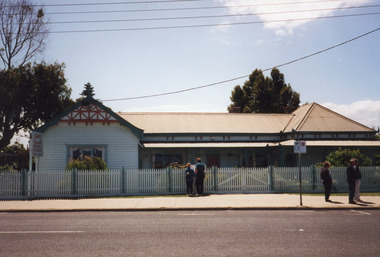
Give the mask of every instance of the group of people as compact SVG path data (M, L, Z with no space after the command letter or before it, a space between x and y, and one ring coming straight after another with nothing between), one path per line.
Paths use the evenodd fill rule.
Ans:
M349 204L355 204L358 202L364 202L360 198L361 173L359 167L359 163L358 159L351 159L349 165L346 170L346 175L348 184L349 192ZM333 181L330 170L329 171L330 166L330 162L324 162L321 171L320 175L322 182L324 186L325 200L327 202L332 202L329 198L331 193L331 189Z
M189 196L193 196L193 182L195 178L195 180L196 188L198 197L203 195L204 185L205 172L206 166L202 162L200 158L197 158L197 163L195 167L195 171L191 168L191 164L189 163L186 164L185 174L186 176L186 187L187 195Z

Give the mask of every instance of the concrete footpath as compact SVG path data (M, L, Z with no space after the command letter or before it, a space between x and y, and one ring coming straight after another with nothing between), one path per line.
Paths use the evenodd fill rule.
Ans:
M319 196L302 195L302 207L300 203L300 196L296 194L213 194L199 197L175 196L126 197L114 198L70 199L22 200L10 200L0 201L0 212L17 212L50 211L146 211L169 210L226 210L230 209L239 210L286 210L325 209L380 209L380 196L362 196L364 203L352 204L348 204L348 196L330 196L331 202L324 202L324 196Z

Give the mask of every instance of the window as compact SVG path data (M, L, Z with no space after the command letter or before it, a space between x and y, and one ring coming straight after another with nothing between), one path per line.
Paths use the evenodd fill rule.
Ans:
M75 159L79 159L81 155L83 158L84 156L93 157L98 157L104 160L106 160L106 147L104 146L69 146L68 149L68 159L70 160Z

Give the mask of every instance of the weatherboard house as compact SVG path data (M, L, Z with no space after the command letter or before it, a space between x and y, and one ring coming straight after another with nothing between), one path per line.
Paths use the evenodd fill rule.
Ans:
M306 141L307 151L301 158L303 167L324 161L327 154L339 148L359 149L363 153L371 158L380 153L380 141L375 140L376 131L341 115L316 103L307 104L288 114L222 113L116 113L91 97L87 97L34 131L42 134L43 153L38 162L38 169L64 169L69 161L80 156L97 156L105 160L111 169L130 168L163 168L172 163L194 163L199 156L207 166L230 167L240 166L255 167L262 167L270 165L287 166L297 166L298 155L294 153L294 141L299 140Z

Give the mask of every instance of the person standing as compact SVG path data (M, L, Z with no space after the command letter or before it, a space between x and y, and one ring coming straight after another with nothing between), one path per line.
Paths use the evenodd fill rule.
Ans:
M352 204L356 204L356 202L354 200L355 190L356 178L356 174L354 166L355 166L355 159L351 159L350 161L350 165L347 167L346 172L347 179L349 190L349 203Z
M195 168L196 180L196 185L197 193L199 196L203 195L204 186L205 170L205 165L202 163L200 158L197 158L197 163Z
M354 201L359 202L363 202L360 198L360 192L361 176L361 172L359 168L359 163L358 159L355 159L355 163L354 167L356 176L355 184L355 188Z
M193 194L193 182L195 175L195 173L193 169L191 169L191 164L187 162L185 171L186 183L186 191L188 196L192 196Z
M333 180L332 179L331 173L329 169L330 165L330 163L326 161L326 162L323 163L323 167L322 167L320 175L322 182L324 186L325 200L327 202L332 202L329 199L331 192L331 188Z

